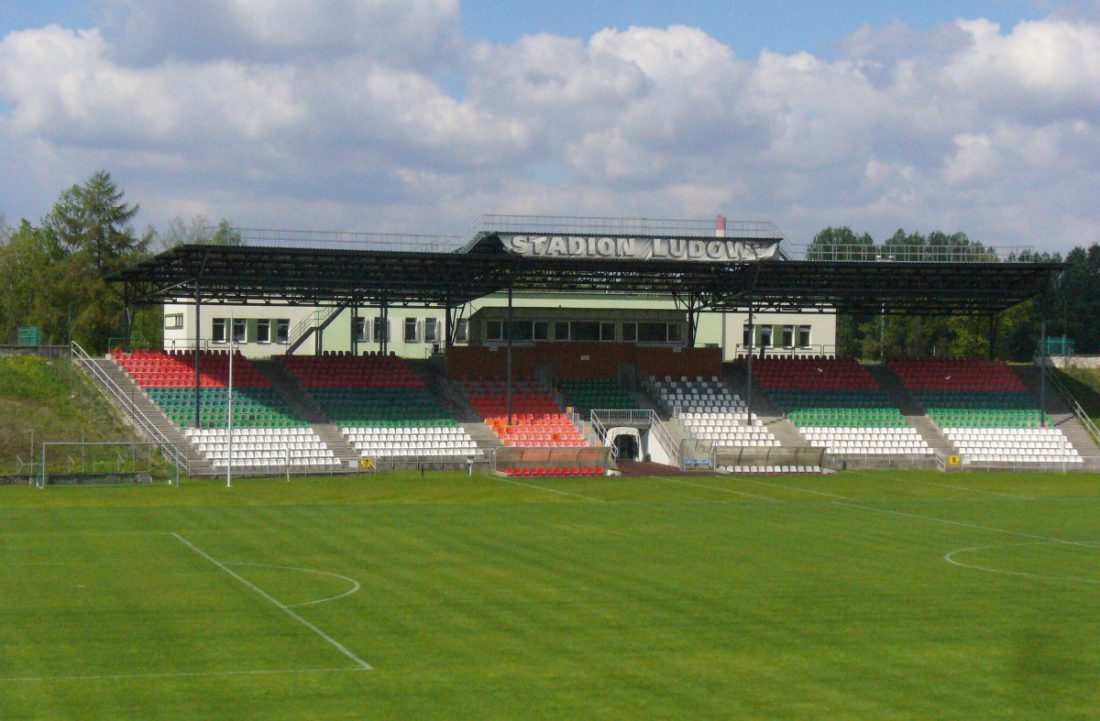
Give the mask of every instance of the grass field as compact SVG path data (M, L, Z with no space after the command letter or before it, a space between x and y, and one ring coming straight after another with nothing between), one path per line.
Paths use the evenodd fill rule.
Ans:
M533 480L528 486L485 476L445 475L240 482L231 491L213 483L124 488L0 488L0 719L258 719L1093 719L1100 715L1100 498L1095 475L875 473L806 477Z
M77 370L68 362L35 357L19 356L15 357L0 357L0 475L19 472L30 473L26 468L20 469L20 460L24 463L38 459L42 441L110 441L131 439L134 435L122 423L113 408L105 401L88 376Z

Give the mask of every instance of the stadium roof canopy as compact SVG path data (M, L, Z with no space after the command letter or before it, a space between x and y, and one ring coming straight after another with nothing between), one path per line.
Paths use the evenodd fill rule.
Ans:
M1041 293L1051 275L1063 267L1058 263L993 262L988 252L952 256L948 263L896 255L876 260L788 260L778 248L783 235L770 224L742 224L719 240L694 228L664 228L660 235L634 228L603 229L597 236L555 229L530 232L509 228L478 232L465 246L435 251L410 243L393 243L384 249L355 247L310 247L310 243L288 243L264 231L246 232L242 245L188 244L170 249L111 276L128 305L172 303L329 306L454 307L510 288L519 293L574 293L672 297L691 311L813 311L864 314L995 314ZM587 241L589 249L627 244L632 252L615 256L518 253L515 248L529 249L535 237L545 242L547 237ZM641 244L709 244L709 249L749 249L743 258L732 252L722 258L653 253L643 258L632 249L636 239Z

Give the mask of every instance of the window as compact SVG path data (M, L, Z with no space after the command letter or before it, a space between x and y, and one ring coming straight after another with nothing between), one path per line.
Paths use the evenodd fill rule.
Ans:
M545 341L549 339L549 323L545 321L535 321L533 325L533 338L537 341Z
M404 342L409 343L419 342L418 329L418 322L416 318L406 318L404 322Z
M600 323L593 321L575 321L571 323L571 340L581 342L593 342L599 340L600 328Z
M615 328L615 323L600 323L600 341L615 341L616 337Z
M794 325L784 325L782 328L782 334L781 345L785 348L790 348L794 346L795 337L794 336Z
M375 317L373 320L373 336L375 341L380 343L389 341L389 318Z
M354 343L364 343L369 342L368 328L367 323L368 318L362 317L352 317L352 334Z
M683 329L682 325L678 323L669 323L667 330L668 342L680 343L683 339L682 333Z
M798 328L798 343L799 347L809 347L811 344L811 326L807 325L800 325Z
M638 341L646 343L662 342L667 342L668 338L668 328L667 324L658 322L643 322L638 324Z
M439 323L437 318L426 318L424 322L424 340L428 343L434 343L438 342L438 327Z
M258 343L270 343L271 339L271 319L258 319L256 329L257 327L256 339Z
M469 339L469 323L468 319L459 319L455 329L455 342L467 343Z
M515 341L522 342L528 342L533 340L533 325L531 321L513 321L512 328L512 336Z
M247 319L233 319L233 341L236 343L243 343L247 342Z
M504 325L502 321L496 320L491 320L486 322L486 340L491 341L501 341L505 340L504 335Z
M183 314L169 314L164 317L164 328L170 330L179 329L183 329Z
M227 319L223 318L213 318L212 335L212 340L216 343L224 343L228 341L227 328Z
M285 344L289 343L289 319L276 319L275 323L276 329L276 343Z
M624 323L622 326L622 331L623 341L630 342L636 342L638 339L638 323Z
M751 342L751 337L750 330L753 327L746 323L743 327L742 345L746 348L750 346Z
M570 324L567 322L554 322L554 339L560 341L567 341L570 337Z
M773 326L759 326L759 346L764 347L771 347L773 344Z

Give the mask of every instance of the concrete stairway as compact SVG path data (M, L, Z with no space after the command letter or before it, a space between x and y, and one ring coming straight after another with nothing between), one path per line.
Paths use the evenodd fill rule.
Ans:
M752 390L752 403L754 416L758 417L771 432L783 447L808 447L809 443L799 432L797 428L785 415L781 408L754 382ZM748 381L745 369L739 366L729 367L723 379L734 393L747 401L748 395Z
M162 435L174 445L187 457L191 475L208 475L214 473L214 469L174 422L170 420L160 407L151 399L112 358L97 358L92 361L104 372L133 403L141 413L147 417ZM124 417L128 417L126 411L119 406L119 411ZM114 402L110 394L105 395Z
M330 422L311 395L300 386L294 377L281 362L274 360L253 360L251 364L266 377L285 399L292 412L310 423L311 428L332 452L343 468L357 467L360 457L359 452L349 443L336 424Z
M864 366L878 383L889 400L900 410L906 421L916 429L923 439L931 448L948 456L956 454L957 449L924 412L923 409L892 370L884 364L877 363Z
M1078 452L1085 460L1085 468L1092 470L1100 470L1100 448L1072 411L1069 404L1055 389L1048 385L1044 410L1048 417L1048 423L1062 431ZM1017 374L1029 389L1036 394L1037 404L1040 399L1040 369L1033 365L1013 367Z

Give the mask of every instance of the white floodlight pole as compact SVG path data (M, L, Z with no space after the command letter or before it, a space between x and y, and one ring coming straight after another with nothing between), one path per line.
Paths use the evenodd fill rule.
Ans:
M235 325L233 311L230 315L229 342L230 349L228 375L227 415L228 433L228 451L226 475L226 484L229 489L232 485L233 441L233 370L235 335Z

